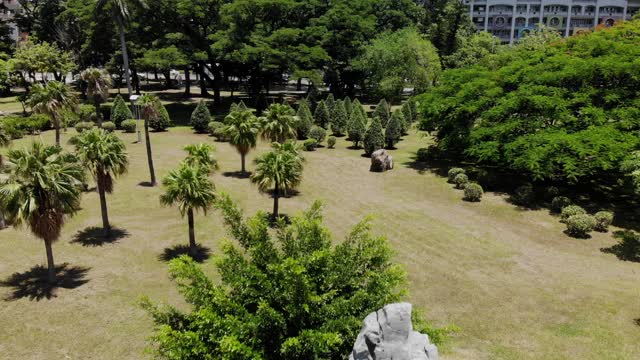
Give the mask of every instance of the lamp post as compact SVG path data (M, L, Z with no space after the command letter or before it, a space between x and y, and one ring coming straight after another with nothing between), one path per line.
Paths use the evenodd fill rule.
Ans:
M141 143L142 141L141 135L140 118L139 107L136 103L140 96L138 95L131 95L129 99L131 103L134 107L135 117L136 115L137 128L137 132L138 138L137 143Z

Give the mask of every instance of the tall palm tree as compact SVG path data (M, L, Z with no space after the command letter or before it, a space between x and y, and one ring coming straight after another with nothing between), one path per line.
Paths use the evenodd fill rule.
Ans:
M229 139L229 143L234 146L241 156L241 169L243 175L246 175L245 158L249 151L256 147L258 134L260 130L260 124L257 118L250 110L237 110L232 112L224 119L227 125L223 131Z
M297 187L301 181L304 161L293 141L288 141L284 144L274 143L272 145L273 150L263 155L255 160L256 168L254 173L251 178L252 182L256 184L261 192L267 192L273 188L273 196L274 202L272 216L274 221L278 218L279 212L279 198L282 191L286 192Z
M188 218L189 234L189 252L192 257L197 255L194 224L194 211L202 210L205 214L215 199L215 187L208 177L208 169L197 166L192 166L183 162L177 170L173 170L163 179L162 183L165 189L165 193L161 195L160 200L161 204L168 206L177 205L182 216L186 214Z
M7 156L7 163L4 169L5 177L0 184L0 200L8 218L14 226L26 225L36 237L44 240L47 255L48 275L49 283L54 284L56 280L52 247L52 243L59 239L65 216L72 216L79 208L81 192L80 187L84 180L84 169L73 155L62 152L62 148L58 146L48 146L35 141L28 150L10 150Z
M64 83L56 81L50 81L43 85L37 84L32 87L31 94L27 102L34 112L44 114L50 118L51 122L55 129L55 133L56 145L60 146L60 130L62 122L61 115L62 111L66 109L75 109L77 102L77 98L72 93L70 88Z
M214 147L208 144L190 144L183 148L188 154L184 161L187 165L194 166L199 166L202 168L207 170L207 173L210 173L218 169L218 165L216 159L212 155L213 150L214 152Z
M80 77L87 85L87 95L92 98L96 109L96 114L98 123L98 127L102 127L102 118L100 110L100 104L109 98L109 89L112 84L112 80L110 76L106 71L95 68L88 68L81 72Z
M143 0L98 0L96 6L96 11L100 11L106 7L110 6L119 30L121 48L123 59L123 63L129 98L133 95L129 67L129 59L126 42L125 27L125 23L128 19L130 15L129 6L135 3L141 6L145 6L146 2Z
M262 125L262 137L273 142L283 143L288 139L294 139L297 135L295 124L296 124L296 118L295 111L289 105L273 103L265 112L263 116L259 119Z
M147 156L150 175L150 183L152 187L157 185L152 154L152 150L150 141L149 126L149 121L154 118L158 116L158 110L156 106L156 97L148 95L143 95L138 101L144 121L145 136Z
M128 163L128 157L125 144L114 134L98 128L95 128L84 132L70 140L76 149L76 153L81 161L89 170L96 181L100 200L104 236L110 236L111 227L109 222L108 211L106 200L106 193L112 193L113 189L113 178L117 177L123 174L127 171Z

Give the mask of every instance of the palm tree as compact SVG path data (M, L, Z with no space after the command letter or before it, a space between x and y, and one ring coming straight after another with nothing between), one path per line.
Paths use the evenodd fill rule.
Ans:
M55 129L56 145L60 146L60 142L61 114L64 109L75 109L77 103L77 99L72 93L70 88L64 83L56 81L50 81L43 85L37 84L33 86L28 102L34 112L44 114L50 118L51 122Z
M162 183L165 189L165 193L161 195L160 200L161 204L168 206L177 205L182 216L187 215L189 228L189 252L192 257L197 255L194 224L194 210L202 210L205 214L215 199L215 187L208 177L208 170L199 166L192 166L183 162L177 170L173 170L163 179Z
M47 257L49 283L55 284L55 271L52 247L52 243L59 239L65 216L73 215L79 208L81 192L80 187L84 180L84 170L82 166L73 155L62 152L62 148L58 146L48 146L35 141L28 150L10 150L7 156L7 163L4 171L6 176L0 184L0 200L8 218L14 226L26 225L36 237L44 240Z
M192 144L186 146L183 148L188 154L184 161L187 165L194 166L199 166L202 168L207 170L207 173L210 173L218 169L218 165L216 160L213 157L211 153L214 151L214 147L208 144Z
M281 190L285 192L298 186L301 181L304 160L300 154L295 143L290 140L283 144L273 143L272 146L273 150L263 155L255 160L256 168L254 173L251 178L252 182L256 184L261 192L267 192L273 188L273 197L274 201L272 217L274 221L278 218L279 210L279 199Z
M125 144L114 134L98 128L95 128L84 132L71 140L72 144L75 145L77 155L82 162L89 170L96 180L100 201L104 235L106 237L110 235L111 227L109 222L108 211L106 200L106 193L112 193L113 189L113 178L122 175L127 171L128 163L128 157Z
M87 94L93 99L98 123L98 127L102 127L102 119L100 109L100 104L109 98L109 89L112 84L111 78L107 72L96 68L89 68L81 72L80 77L87 85Z
M156 97L148 95L143 95L138 101L144 121L146 148L151 182L150 183L152 187L157 185L153 161L149 130L149 121L154 118L158 116L158 111L156 105Z
M273 142L283 143L288 139L292 139L296 137L297 133L295 125L296 121L295 111L289 106L285 104L278 104L276 103L269 106L269 107L260 119L262 126L262 137Z
M10 145L11 143L11 138L7 133L2 125L0 123L0 147L5 147ZM1 207L0 209L0 230L5 228L7 227L3 209ZM0 153L0 167L2 167L4 163L4 158Z
M242 175L246 175L245 158L249 151L256 147L257 139L260 128L258 120L252 112L248 110L241 110L239 109L232 112L224 119L227 124L223 131L229 139L229 143L234 146L241 156L241 163Z
M142 6L146 4L144 0L98 0L96 7L96 11L99 11L109 5L112 9L114 18L118 26L119 32L123 63L129 98L133 95L129 67L129 60L126 42L125 29L125 23L130 14L129 5L133 3L136 3Z

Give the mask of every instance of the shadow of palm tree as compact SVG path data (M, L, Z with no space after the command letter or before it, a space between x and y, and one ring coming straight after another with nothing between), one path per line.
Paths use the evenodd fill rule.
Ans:
M634 232L629 230L617 231L613 233L614 238L619 239L620 242L608 248L601 248L601 252L613 254L620 260L634 262L640 262L640 236Z
M635 320L634 318L634 323L638 326L640 326L640 318L636 318Z
M153 187L151 183L152 182L147 181L143 181L143 182L138 183L138 186L145 187Z
M187 255L191 257L195 262L201 263L205 261L210 258L211 254L210 248L204 246L196 243L196 252L195 257L189 254L189 245L177 245L164 249L164 252L158 256L158 259L165 262L168 262L183 255Z
M243 174L241 171L235 171L231 172L226 172L222 173L223 176L228 177L240 179L245 179L250 177L252 173L248 171Z
M41 265L36 266L25 272L21 273L15 273L5 280L0 281L0 286L12 288L12 292L5 299L5 301L12 301L24 298L39 301L43 299L50 299L57 296L56 293L58 288L70 289L74 289L88 282L86 276L90 268L77 266L71 266L66 263L55 267L57 283L53 284L49 284L47 280L48 273L47 268Z
M123 229L116 228L112 228L109 236L105 236L101 227L88 227L83 230L79 231L74 237L70 243L78 243L86 247L93 247L102 246L106 244L110 244L118 242L119 240L127 237L130 235L129 232Z

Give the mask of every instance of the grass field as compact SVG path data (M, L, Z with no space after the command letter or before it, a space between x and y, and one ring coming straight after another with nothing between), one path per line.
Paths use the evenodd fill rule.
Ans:
M325 201L325 220L339 242L351 226L367 214L375 214L375 231L388 237L396 253L396 259L409 271L410 301L425 311L437 325L455 325L460 328L441 358L448 359L640 359L640 327L635 319L640 318L640 264L621 261L599 250L617 243L610 234L595 233L588 241L566 237L563 225L545 210L526 211L516 208L499 195L488 193L480 204L461 202L461 192L452 188L445 179L411 164L413 153L426 142L419 134L412 133L393 152L397 168L385 174L369 173L369 159L360 156L362 151L348 150L346 141L340 138L336 149L322 149L308 154L299 195L280 201L282 213L292 214L303 210L316 198ZM136 134L124 134L131 158L130 172L116 182L115 193L108 198L111 220L122 236L104 244L93 237L92 227L101 225L97 193L84 193L81 212L66 223L62 237L53 247L58 265L66 264L67 286L52 294L33 283L37 276L34 266L45 262L44 246L24 229L0 231L0 325L0 359L141 359L153 326L148 316L136 305L140 296L147 295L151 300L185 306L168 276L164 254L187 242L187 225L176 209L160 207L158 199L161 189L138 185L149 180L143 144L134 144ZM228 144L216 143L216 156L222 169L212 177L218 189L230 193L249 214L270 209L273 201L244 179L229 176L239 169L240 158ZM214 141L206 135L194 135L188 128L177 127L165 133L152 134L154 157L160 179L183 158L182 145ZM197 240L215 256L227 235L217 212L196 216ZM211 259L204 262L205 271L216 276ZM42 140L52 144L52 132L41 135ZM27 137L12 146L21 147L33 140ZM249 158L267 150L263 143ZM62 137L68 139L75 131L71 130Z

